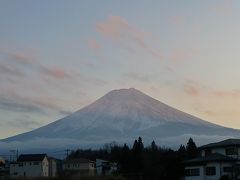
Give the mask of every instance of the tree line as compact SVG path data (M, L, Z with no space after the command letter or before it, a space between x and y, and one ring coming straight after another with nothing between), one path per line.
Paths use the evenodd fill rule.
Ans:
M157 179L166 180L172 179L176 180L180 180L184 175L184 169L183 162L189 159L196 157L198 153L197 147L195 143L192 138L189 139L186 145L180 145L179 150L174 150L156 145L155 141L152 141L150 146L145 147L141 137L137 138L134 142L131 148L126 144L122 145L118 145L115 143L105 145L103 148L97 150L87 149L88 150L79 149L72 151L67 159L86 158L94 161L97 158L106 160L117 163L119 168L117 173L131 179L142 180L153 180Z

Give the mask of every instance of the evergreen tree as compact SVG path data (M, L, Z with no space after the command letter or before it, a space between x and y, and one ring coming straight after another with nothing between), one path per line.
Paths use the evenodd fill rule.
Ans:
M143 141L142 143L142 138L140 136L138 139L138 144L139 152L143 152L144 146Z
M137 152L138 150L138 141L136 140L135 139L132 149L133 152Z
M158 148L155 142L156 141L152 141L151 146L151 150L153 151L157 151Z
M178 150L179 153L185 153L186 151L186 150L185 146L181 144Z
M195 143L191 137L188 142L186 147L186 151L188 158L193 158L197 156L197 151L198 153L197 147Z

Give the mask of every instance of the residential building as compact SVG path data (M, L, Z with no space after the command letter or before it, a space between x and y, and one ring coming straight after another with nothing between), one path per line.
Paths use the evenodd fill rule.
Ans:
M77 158L79 159L74 159L66 160L63 165L63 170L65 174L65 175L74 176L92 176L96 174L95 162L87 159L81 158Z
M57 177L58 173L57 168L57 163L58 163L57 159L50 157L48 157L48 161L49 173L49 177Z
M0 158L0 179L1 179L5 178L9 176L9 165L8 161L5 161L5 159L1 157Z
M110 162L105 160L100 159L96 159L96 171L97 175L107 175L112 174L112 173L117 171L117 163Z
M20 155L16 162L11 163L10 166L10 177L48 177L49 175L49 166L48 159L46 154L22 154L24 155Z
M196 158L189 160L185 162L185 180L219 180L221 177L226 176L230 179L232 180L236 180L240 179L240 139L229 139L222 141L205 145L199 148L200 154L200 156Z

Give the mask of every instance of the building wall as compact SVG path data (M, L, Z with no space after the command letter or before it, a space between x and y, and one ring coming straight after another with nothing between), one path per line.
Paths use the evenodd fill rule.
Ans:
M19 162L14 164L10 164L10 176L13 177L48 177L48 161L46 156L42 162ZM36 164L37 163L39 164Z
M223 148L213 148L211 149L212 153L218 153L224 155L226 155L226 147L221 147ZM240 148L236 148L238 149L238 155L228 155L229 157L238 158L240 157ZM205 150L202 150L201 154L203 155L201 156L205 156Z
M42 168L43 172L42 176L47 177L49 176L49 165L47 157L46 156L42 162Z
M199 168L200 172L200 175L198 176L187 176L186 175L185 180L219 180L221 176L226 175L228 175L231 179L232 177L232 173L227 173L223 171L223 168L226 167L232 167L233 164L231 163L225 162L223 163L217 162L213 163L208 163L204 166L199 166L185 167L185 169L188 169ZM207 176L206 174L206 170L205 172L206 167L216 167L216 173L215 175Z
M186 175L185 180L204 180L204 167L202 166L193 166L191 167L187 167L184 169L193 169L198 168L200 173L199 176L187 176Z
M57 175L57 164L56 160L52 159L49 159L49 177L56 177Z
M225 148L214 148L213 150L212 148L212 153L218 153L224 155L226 155L225 150Z
M88 162L90 163L65 163L63 167L63 170L66 172L71 172L70 174L73 176L94 176L96 173L95 165L96 164Z
M95 169L94 163L65 163L64 166L64 170L84 170Z

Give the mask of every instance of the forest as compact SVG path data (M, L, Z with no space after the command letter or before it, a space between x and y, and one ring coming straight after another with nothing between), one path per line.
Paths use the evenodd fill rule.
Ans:
M172 179L176 180L180 180L184 175L184 161L196 157L198 153L197 147L195 143L192 138L189 139L186 145L181 145L177 150L173 150L169 148L158 146L153 140L150 146L145 147L143 141L141 137L140 137L134 141L132 147L130 147L126 144L122 145L118 145L115 143L107 144L103 148L96 150L87 149L87 150L78 149L72 152L67 158L69 159L82 158L86 158L95 161L96 158L107 160L111 162L116 162L118 165L118 170L115 174L123 177L127 179L146 180L156 180L154 179L168 180Z

